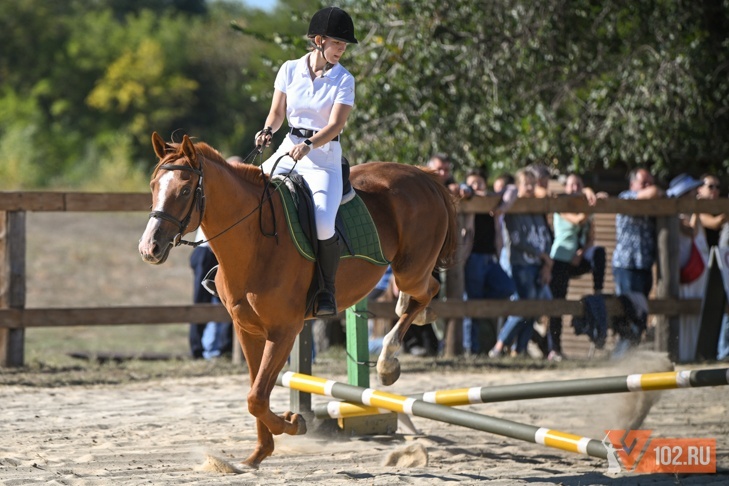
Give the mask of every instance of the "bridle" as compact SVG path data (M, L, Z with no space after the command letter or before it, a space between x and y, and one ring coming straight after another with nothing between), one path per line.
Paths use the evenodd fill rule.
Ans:
M265 201L269 203L272 213L273 233L266 233L263 229L263 222L259 216L259 224L262 234L267 237L274 237L278 244L278 233L276 229L276 222L273 203L269 189L271 180L267 177L259 204L247 214L218 234L205 240L201 240L193 242L182 239L190 222L195 208L199 211L198 227L202 223L205 207L205 200L203 180L203 167L202 160L199 161L200 170L187 165L165 164L159 166L158 170L182 170L198 175L198 180L192 202L184 219L180 220L163 211L153 211L149 213L149 218L155 218L173 223L178 226L179 232L173 239L174 246L187 245L195 248L220 236L247 219L261 208ZM283 157L289 154L284 154L276 160L271 171L274 172L276 167Z
M186 231L195 210L199 211L198 226L202 221L205 208L205 197L204 192L202 163L200 163L200 169L196 169L190 166L186 165L164 164L159 166L158 169L174 171L178 170L190 172L198 176L198 180L194 192L194 196L186 215L183 220L179 220L170 214L163 211L153 211L149 213L149 217L167 221L172 223L179 227L179 232L173 239L174 246L176 247L183 243L188 244L190 242L185 242L182 238Z

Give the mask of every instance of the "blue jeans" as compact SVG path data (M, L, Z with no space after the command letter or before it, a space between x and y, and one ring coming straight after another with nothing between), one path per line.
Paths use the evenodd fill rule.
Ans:
M232 322L217 322L212 321L205 323L190 323L189 336L190 351L193 358L204 358L208 359L232 351ZM193 303L220 303L219 299L208 292L201 283L208 271L218 263L210 247L200 246L194 249L190 256L190 265L194 272L193 285Z
M632 269L613 267L613 272L616 295L624 295L631 292L635 292L642 293L647 298L651 290L653 283L653 276L652 269ZM635 323L640 330L640 335L647 328L647 316L644 316L640 321Z
M652 269L633 269L614 267L613 272L616 294L623 295L632 292L638 292L644 294L647 298L653 285L653 278Z
M509 346L516 338L516 350L519 354L525 351L532 335L535 320L533 317L527 318L514 316L510 316L499 334L499 341L503 342L505 346ZM517 293L520 299L534 299L538 298L539 292L539 286L537 281L539 277L540 265L512 265L512 273Z
M729 314L724 314L722 319L722 323L718 342L717 353L717 360L723 360L729 358Z
M494 255L473 252L468 258L464 269L465 279L465 289L467 297L472 300L485 299L508 299L515 291L515 284L499 264ZM472 318L469 326L464 326L464 346L470 344L470 351L475 354L486 352L492 347L496 339L496 319L480 318Z

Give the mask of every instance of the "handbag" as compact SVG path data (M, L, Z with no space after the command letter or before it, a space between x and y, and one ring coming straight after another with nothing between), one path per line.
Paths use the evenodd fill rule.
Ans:
M687 284L693 282L701 276L705 268L705 262L696 244L695 240L692 240L691 249L689 259L685 265L680 269L680 284Z

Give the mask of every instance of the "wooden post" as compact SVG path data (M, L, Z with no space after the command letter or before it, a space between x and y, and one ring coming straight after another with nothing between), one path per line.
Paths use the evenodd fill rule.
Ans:
M679 299L679 271L678 252L679 222L676 215L657 217L658 276L657 297L661 299ZM678 339L679 315L665 315L658 318L655 335L655 351L668 352L669 357L673 360L677 359L678 353Z
M465 290L465 271L464 267L468 256L464 250L471 247L460 243L456 259L457 263L446 271L445 292L446 300L463 301ZM444 356L450 358L462 355L464 351L463 344L463 317L449 318L446 325L443 350ZM459 234L463 234L463 228L467 227L467 219L469 215L462 213L458 213L458 222Z
M306 321L301 332L297 337L290 355L290 365L292 371L301 370L309 370L307 371L300 371L300 373L311 374L312 370L312 321ZM313 417L311 402L311 394L292 389L290 391L290 403L293 412L301 414L306 418Z
M25 269L26 253L26 215L24 211L12 211L8 212L0 211L0 308L9 309L23 309L25 305L26 287ZM9 367L19 367L24 365L24 342L25 328L0 328L0 366Z
M245 361L242 349L241 344L238 340L237 334L234 329L232 338L233 340L231 360L233 364L242 365Z

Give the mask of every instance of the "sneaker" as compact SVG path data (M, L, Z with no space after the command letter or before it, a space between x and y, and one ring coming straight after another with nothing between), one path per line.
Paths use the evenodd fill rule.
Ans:
M611 360L616 360L624 358L625 356L632 347L630 339L626 339L621 337L616 343L611 355Z
M547 357L548 362L549 361L556 362L560 362L563 360L563 356L559 353L553 350L554 351L550 351Z
M502 355L502 353L494 348L492 348L488 353L488 357L493 359L496 358L500 358Z

